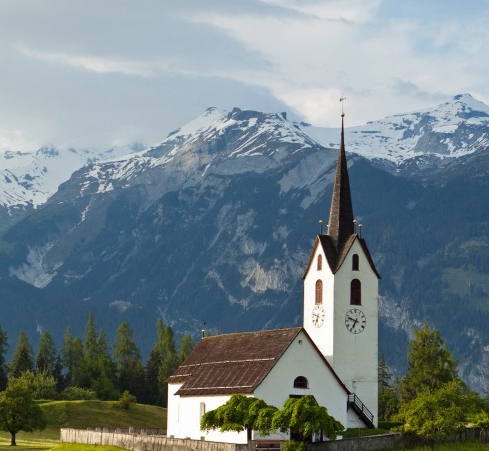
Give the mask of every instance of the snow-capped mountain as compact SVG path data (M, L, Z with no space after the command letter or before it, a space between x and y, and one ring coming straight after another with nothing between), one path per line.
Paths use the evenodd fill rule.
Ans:
M75 334L81 334L89 311L110 337L122 320L130 322L144 351L153 343L152 326L158 316L180 332L200 333L204 323L215 333L291 326L301 324L302 287L300 278L319 227L318 220L327 220L340 133L339 129L318 129L288 121L285 115L236 110L226 113L212 108L153 147L80 167L41 205L3 230L0 240L0 323L12 338L21 329L34 336L39 327L47 329L60 341L68 324ZM354 211L381 275L381 349L390 364L402 372L407 339L413 327L425 322L440 329L461 364L465 376L475 388L487 385L479 368L489 368L489 305L489 211L485 207L489 193L488 108L465 94L432 110L396 116L345 130Z
M393 163L398 167L404 167L409 160L427 156L434 156L440 159L461 157L489 147L489 107L468 94L456 96L452 99L434 108L416 111L411 113L398 114L375 121L371 121L362 126L350 127L345 129L345 139L348 144L349 151L360 155L371 160L385 160ZM312 138L327 147L338 147L338 132L335 130L304 125L302 129Z
M97 152L88 150L64 149L57 149L52 146L45 146L35 151L7 151L0 155L0 209L5 217L14 217L38 207L46 202L49 197L56 192L60 184L70 178L74 171L86 165L96 161L102 161L134 152L138 148L126 146L115 147L103 152ZM8 223L8 219L0 226L4 227Z
M262 171L280 163L280 159L285 155L280 145L294 144L296 153L320 144L327 148L337 148L339 144L339 128L321 128L287 121L285 113L271 114L242 111L237 108L229 113L210 108L204 114L175 131L159 144L148 149L143 149L139 146L115 147L103 152L97 152L89 150L57 149L51 146L45 146L34 152L8 151L0 156L0 206L11 215L42 205L77 170L89 164L108 161L111 165L95 165L88 176L92 181L97 179L101 191L113 189L114 180L130 178L143 168L168 164L178 156L191 152L182 165L182 177L187 178L188 169L207 164L224 173L240 172L240 158L251 156L256 164L253 170ZM468 94L463 94L434 108L391 116L356 127L346 127L345 134L349 152L360 155L368 159L394 165L397 172L411 166L414 159L419 170L443 161L474 153L489 146L489 107ZM220 150L211 154L192 155L191 151L197 142L218 142L228 128L239 131L239 142L222 143ZM245 170L251 170L248 161ZM268 143L261 138L266 135Z

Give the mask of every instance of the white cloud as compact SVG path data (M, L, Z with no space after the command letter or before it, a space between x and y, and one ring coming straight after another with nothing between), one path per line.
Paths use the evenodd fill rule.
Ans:
M73 55L62 53L41 52L25 47L19 47L19 50L23 55L56 64L59 64L82 68L86 70L98 73L119 73L128 75L147 76L152 75L152 71L144 64L136 61L117 59L105 58L93 56Z
M268 0L185 2L174 0L142 0L136 3L129 0L49 0L48 4L34 0L3 0L0 18L0 57L4 65L0 87L0 148L24 148L46 144L101 147L130 140L153 144L212 105L228 110L235 106L268 111L288 111L294 117L318 124L337 126L340 107L338 100L343 91L347 97L348 126L390 114L426 107L462 92L470 92L484 102L489 102L488 65L485 48L489 38L488 2L472 2L469 7L456 0L440 2L386 0Z

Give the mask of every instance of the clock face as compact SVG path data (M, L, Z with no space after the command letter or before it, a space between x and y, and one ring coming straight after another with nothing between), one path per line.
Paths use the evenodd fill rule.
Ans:
M324 309L322 305L315 305L315 306L312 313L312 322L315 327L321 327L324 321L325 314Z
M354 334L359 334L365 329L366 325L366 318L364 313L358 308L354 308L349 310L346 314L345 319L345 324L348 331Z

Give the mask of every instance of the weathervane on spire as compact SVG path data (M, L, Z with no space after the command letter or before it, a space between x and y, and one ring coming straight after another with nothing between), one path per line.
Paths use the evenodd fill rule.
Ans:
M344 106L344 100L346 100L346 97L343 93L341 99L340 97L341 107L341 115L343 118L345 114L344 113L343 104Z

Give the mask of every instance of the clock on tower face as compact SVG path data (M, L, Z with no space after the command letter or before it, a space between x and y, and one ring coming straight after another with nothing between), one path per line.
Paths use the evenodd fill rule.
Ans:
M364 313L358 308L354 308L349 310L346 314L345 319L345 324L348 331L354 334L359 334L365 329L366 325L366 317Z
M324 321L325 314L324 309L322 305L317 304L316 306L315 304L312 314L312 322L315 327L321 327Z

